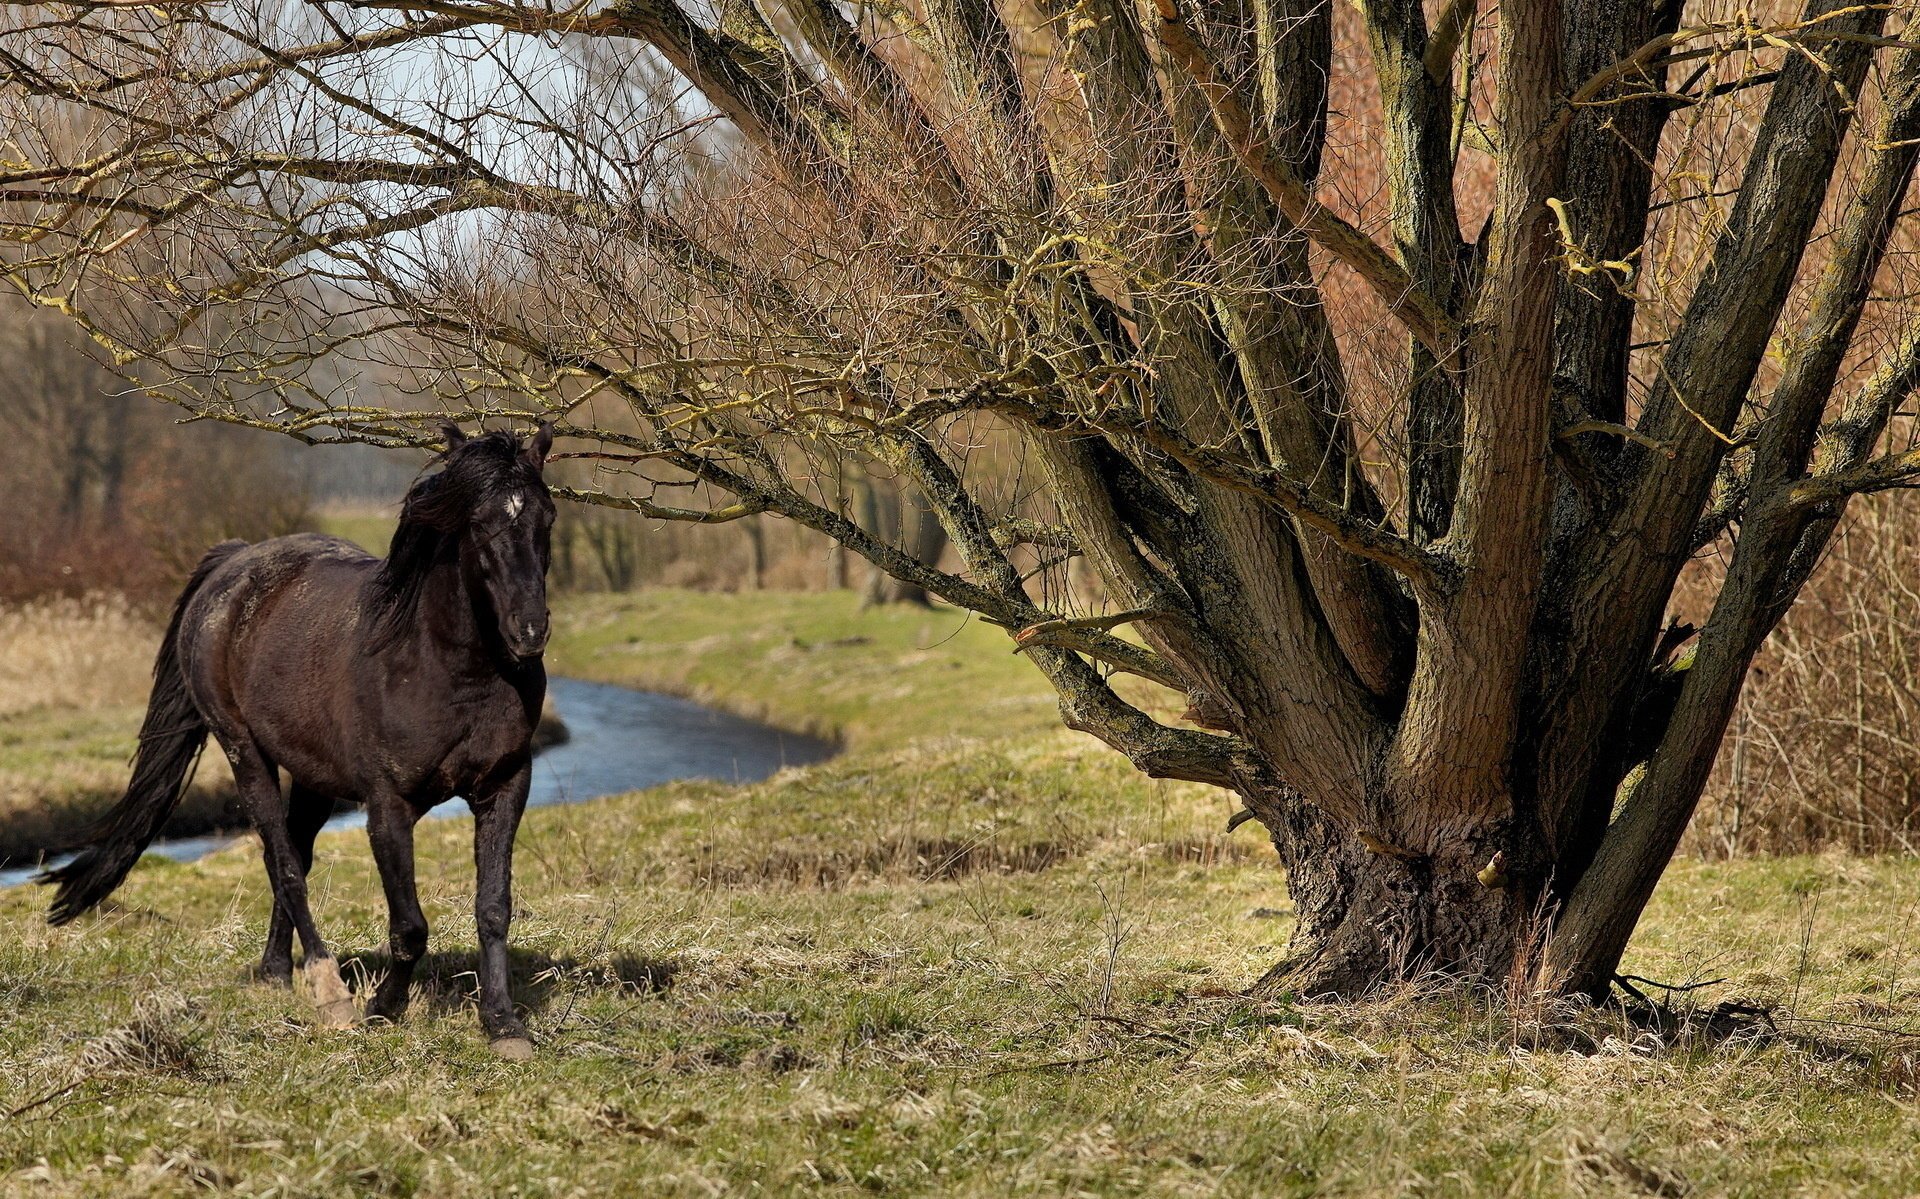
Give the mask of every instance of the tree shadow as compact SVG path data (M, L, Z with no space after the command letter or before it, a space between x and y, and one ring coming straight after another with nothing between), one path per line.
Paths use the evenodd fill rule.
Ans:
M1582 1007L1561 1003L1543 1008L1519 1030L1530 1039L1529 1049L1592 1056L1622 1049L1647 1056L1711 1053L1728 1048L1743 1052L1770 1047L1786 1048L1819 1063L1852 1067L1869 1083L1909 1094L1920 1088L1920 1057L1910 1048L1920 1036L1913 1031L1866 1022L1798 1015L1782 1007L1733 999L1694 1003L1691 986L1672 987L1627 975L1614 979L1620 992L1599 1003ZM1668 993L1658 1000L1633 985L1635 981Z
M523 1012L543 1013L562 987L581 987L637 995L663 994L671 989L682 965L673 959L621 953L605 963L587 963L570 956L556 957L537 950L509 946L508 953L510 988L515 1006ZM471 1010L478 1002L479 952L474 949L427 953L416 968L412 984L413 1006L439 1016ZM369 995L392 966L391 952L381 950L342 955L343 971L354 991Z

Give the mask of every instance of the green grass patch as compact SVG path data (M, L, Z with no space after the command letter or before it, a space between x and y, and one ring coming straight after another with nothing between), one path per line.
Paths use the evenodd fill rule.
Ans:
M269 899L249 844L187 866L142 863L109 910L62 931L40 923L43 895L0 892L0 1191L48 1196L129 1194L520 1195L1907 1195L1919 1188L1916 1042L1874 1030L1920 1022L1913 917L1920 908L1920 867L1907 861L1826 858L1678 865L1657 896L1630 968L1667 981L1726 979L1699 995L1791 1006L1780 1036L1668 1044L1589 1012L1549 1009L1501 993L1335 1007L1250 1002L1239 991L1279 954L1289 928L1283 884L1254 829L1226 838L1224 794L1145 781L1091 740L1055 728L1045 690L1000 634L942 611L859 612L850 596L652 594L567 601L555 670L674 689L846 740L844 756L745 788L691 782L528 815L516 870L515 980L540 1055L521 1066L488 1055L473 1012L470 825L422 825L420 879L435 942L407 1022L330 1034L313 1028L300 997L246 982L265 931ZM361 833L323 837L311 883L322 928L367 977L381 970L385 905Z
M313 523L316 530L346 539L377 557L385 557L397 522L397 517L393 512L352 508L348 509L325 509L315 515Z
M656 589L636 593L579 595L562 600L548 662L554 673L671 692L798 731L838 738L857 748L892 746L933 735L1007 739L1050 733L1059 725L1054 699L1034 667L1014 654L1006 632L956 609L894 605L862 610L850 593L722 594Z

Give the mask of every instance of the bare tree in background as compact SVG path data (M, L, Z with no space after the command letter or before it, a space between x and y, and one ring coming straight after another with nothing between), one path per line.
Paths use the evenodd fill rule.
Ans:
M179 7L14 4L0 59L13 78L0 191L20 290L71 313L141 385L197 412L310 438L424 444L427 409L471 419L559 415L571 452L607 472L574 498L705 523L775 512L822 532L894 577L1006 627L1059 691L1064 721L1113 745L1145 773L1230 787L1274 837L1299 914L1294 945L1268 986L1345 996L1426 968L1600 993L1693 813L1752 657L1807 578L1850 498L1920 477L1900 408L1920 379L1920 323L1894 303L1912 230L1902 207L1920 141L1920 51L1905 44L1906 6L1815 0L1804 9L1595 0L1371 1L1360 15L1323 1L925 0L850 9L822 0L593 0L565 8L497 0L245 0ZM878 459L926 499L962 566L921 558L845 515L836 457ZM1703 552L1726 558L1696 641L1669 611L1682 567ZM340 359L403 371L419 394L397 408L358 391ZM1068 555L1099 580L1097 598L1038 585Z
M290 460L297 446L235 428L198 429L190 436L174 426L176 414L130 393L124 380L74 343L72 324L53 313L37 313L16 298L0 302L0 373L9 430L0 447L0 565L0 603L45 594L116 590L144 597L155 591L178 592L178 573L196 561L210 539L290 532L307 518L308 500L304 480Z
M0 345L0 369L12 389L12 415L20 434L6 452L16 482L32 474L40 475L38 490L53 500L53 523L69 535L90 519L114 523L122 518L135 433L130 399L111 395L123 386L119 378L92 361L65 338L69 330L51 319L22 319ZM32 315L15 304L15 317Z
M939 566L948 540L933 511L916 490L896 480L872 476L860 478L857 485L864 528L911 558L929 565ZM876 564L871 566L863 592L863 601L869 605L892 603L927 605L932 601L926 586L892 576Z

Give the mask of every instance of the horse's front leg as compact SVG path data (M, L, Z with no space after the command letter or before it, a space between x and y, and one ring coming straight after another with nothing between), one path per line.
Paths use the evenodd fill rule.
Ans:
M398 1020L407 1010L412 976L427 947L429 928L417 896L414 854L414 828L423 811L391 790L370 796L367 803L369 840L380 874L389 912L390 969L366 1008L368 1019Z
M488 796L469 802L475 813L476 923L480 948L480 1020L495 1053L514 1060L530 1058L533 1046L528 1031L513 1010L508 966L507 937L512 914L511 875L513 844L530 788L530 759Z

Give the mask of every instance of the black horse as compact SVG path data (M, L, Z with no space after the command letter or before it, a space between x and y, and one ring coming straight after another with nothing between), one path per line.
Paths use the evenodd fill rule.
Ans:
M362 801L388 904L392 967L367 1005L368 1018L399 1018L429 933L414 886L413 830L425 811L458 794L474 810L481 1024L502 1056L526 1058L532 1043L511 1005L507 959L512 845L529 789L532 737L547 686L542 655L550 630L545 588L554 506L542 476L553 427L544 422L526 445L505 431L469 438L449 424L443 469L411 487L385 562L337 538L313 534L217 545L206 554L177 602L160 652L130 785L90 849L37 881L59 885L49 920L62 925L97 905L121 882L170 814L209 731L226 752L245 811L260 833L275 905L259 975L285 984L292 981L292 932L299 932L314 1000L324 1025L343 1028L355 1018L350 995L310 913L306 881L314 837L337 801ZM290 794L280 791L279 768L291 777Z

